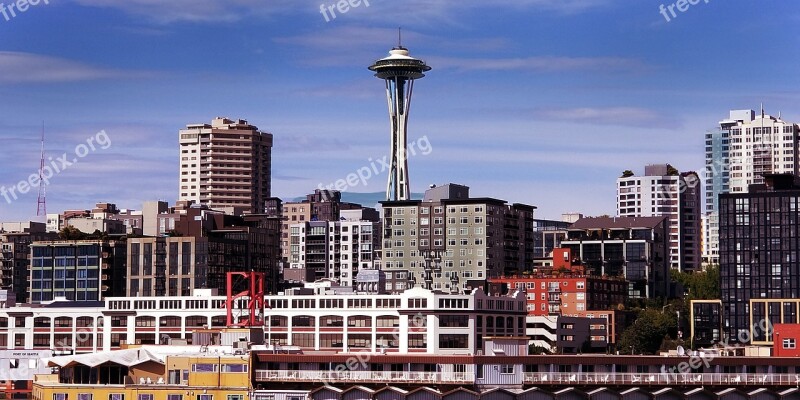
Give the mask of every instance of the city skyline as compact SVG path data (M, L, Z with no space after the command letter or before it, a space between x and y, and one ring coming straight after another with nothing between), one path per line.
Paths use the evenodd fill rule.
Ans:
M795 52L774 50L795 48L798 35L786 32L800 12L787 1L756 9L754 1L703 2L665 18L656 2L595 0L551 2L536 0L483 3L409 1L399 5L375 0L322 16L319 2L275 1L268 6L256 1L177 1L154 7L147 1L79 0L41 3L0 22L0 98L5 106L0 131L5 150L0 160L4 173L0 186L10 187L38 171L40 126L44 120L47 156L56 159L104 131L110 147L99 146L53 177L47 191L49 212L90 207L101 200L140 210L143 201L161 199L173 203L178 197L178 131L187 124L219 117L241 118L274 135L272 195L287 199L295 198L348 176L387 154L385 90L365 67L397 43L397 25L403 26L403 45L437 69L414 96L409 143L425 137L431 151L408 158L412 193L420 193L430 184L457 183L470 186L475 194L538 206L536 217L557 218L562 212L576 211L591 215L615 213L615 180L623 170L647 164L670 163L682 171L702 171L704 134L735 109L757 109L762 101L768 114L799 121ZM0 197L0 221L35 219L36 189L9 203ZM379 192L385 188L386 171L348 189L353 192ZM721 20L740 22L719 30Z

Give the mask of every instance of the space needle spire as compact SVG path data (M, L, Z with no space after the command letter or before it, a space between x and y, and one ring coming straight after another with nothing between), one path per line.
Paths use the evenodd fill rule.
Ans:
M411 57L407 48L398 43L389 53L388 57L376 61L369 69L375 72L375 77L385 80L391 128L391 137L390 168L387 186L386 201L396 201L409 200L410 196L407 154L407 126L414 81L424 77L426 72L431 69L424 61Z

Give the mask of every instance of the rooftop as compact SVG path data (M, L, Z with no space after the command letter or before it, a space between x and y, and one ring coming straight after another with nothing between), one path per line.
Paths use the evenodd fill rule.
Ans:
M582 218L575 222L568 230L581 230L604 229L624 229L647 228L654 228L668 217L661 216L659 217L588 217Z

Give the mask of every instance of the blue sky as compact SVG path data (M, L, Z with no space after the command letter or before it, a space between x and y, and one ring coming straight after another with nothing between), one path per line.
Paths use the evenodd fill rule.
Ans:
M91 208L95 202L114 202L124 208L140 209L142 201L160 199L174 202L178 194L178 130L188 123L204 123L219 115L244 119L274 134L273 195L293 199L355 171L388 152L388 121L383 85L365 68L396 44L396 27L403 26L403 44L434 68L416 87L409 126L410 142L426 135L433 151L410 158L411 189L417 193L432 183L455 182L471 186L473 194L538 205L540 217L558 218L562 212L579 211L590 215L614 213L615 179L625 168L640 172L645 164L669 162L682 170L699 170L703 165L703 133L734 109L758 108L763 101L767 112L799 122L800 6L795 0L712 0L694 5L667 22L658 9L667 0L405 0L371 0L327 22L319 9L330 0L49 0L8 19L0 17L0 186L11 187L38 170L40 125L45 121L47 156L57 158L104 130L113 143L108 149L97 148L52 179L47 189L48 211ZM9 203L0 196L0 221L35 219L36 190ZM385 191L385 174L350 190L360 192Z

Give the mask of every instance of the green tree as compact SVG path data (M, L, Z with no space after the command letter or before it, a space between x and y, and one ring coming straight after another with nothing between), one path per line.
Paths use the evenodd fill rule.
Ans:
M97 229L92 233L88 235L87 235L86 239L99 240L104 240L108 239L108 233L104 231L99 231L101 230Z
M85 233L74 227L70 226L66 226L60 230L58 235L61 240L84 240L87 236Z
M665 338L670 336L670 332L675 330L676 326L676 321L673 316L662 312L662 310L650 309L645 309L640 311L634 323L627 327L623 332L617 347L621 353L630 354L655 354L660 348Z
M536 344L530 344L529 347L529 354L532 355L547 355L551 354L551 351L543 347L535 345Z
M672 280L684 286L688 291L688 300L712 300L720 298L720 274L719 265L714 264L707 267L703 271L687 272L680 272L676 270L671 270Z
M674 176L679 175L679 171L670 164L667 164L667 175Z
M626 170L622 172L622 178L626 178L629 177L634 176L634 172L630 170Z

